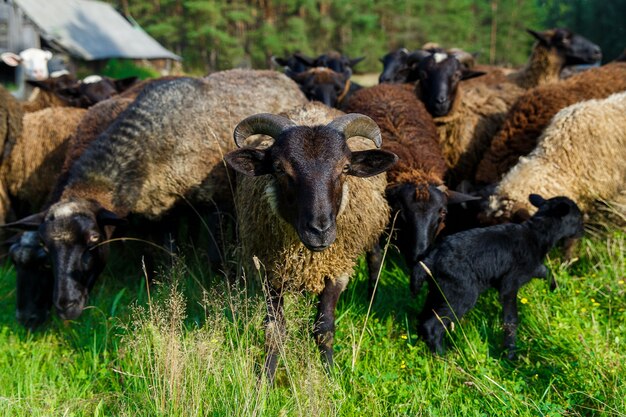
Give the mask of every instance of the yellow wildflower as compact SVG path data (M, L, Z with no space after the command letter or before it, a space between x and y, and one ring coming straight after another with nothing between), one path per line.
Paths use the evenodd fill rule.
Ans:
M522 297L520 301L522 304L526 304L528 303L528 299L524 297Z
M406 335L401 335L400 337L405 340L409 339L408 338L408 336Z

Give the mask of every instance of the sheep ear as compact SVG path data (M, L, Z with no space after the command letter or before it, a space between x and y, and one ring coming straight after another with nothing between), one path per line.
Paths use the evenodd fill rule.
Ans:
M96 215L97 222L100 227L107 226L119 226L127 224L127 220L118 216L118 215L113 212L103 208L100 208Z
M550 39L546 37L543 33L537 32L531 29L526 28L528 29L525 30L534 37L541 43L547 47L550 43Z
M529 202L534 206L538 208L542 206L546 201L544 198L537 194L530 194L529 197Z
M271 174L273 170L270 163L266 159L266 151L258 149L246 148L242 148L230 152L225 155L224 158L227 164L236 171L242 174L250 176L257 176Z
M22 60L19 55L16 54L11 52L6 52L1 54L2 61L6 64L13 67L19 66Z
M293 56L299 61L305 65L309 67L313 67L315 59L304 55L298 54L294 54Z
M384 172L397 162L398 158L394 153L382 150L369 150L367 151L362 151L352 152L349 170L346 174L358 177L369 177Z
M567 203L561 202L554 207L552 211L556 217L562 217L566 215L570 212L570 207Z
M360 62L365 59L364 55L363 57L360 57L352 59L349 60L349 65L351 68L353 67Z
M447 194L448 196L448 204L458 204L470 201L474 201L481 200L482 198L478 196L474 196L452 190L448 190Z
M464 70L463 72L462 70L461 80L465 80L482 76L486 74L486 72L480 71Z
M5 224L0 226L0 228L5 228L26 231L33 231L37 230L43 221L46 213L45 211L43 212L39 212L16 221L11 223Z

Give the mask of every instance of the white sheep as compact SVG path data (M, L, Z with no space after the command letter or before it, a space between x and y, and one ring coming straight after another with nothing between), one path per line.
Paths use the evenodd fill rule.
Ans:
M1 58L5 64L16 68L16 78L18 89L12 94L20 100L27 100L33 91L33 87L26 84L26 80L39 81L47 79L49 75L47 64L53 55L51 51L46 51L36 48L29 48L20 52L19 55L11 52L2 53Z

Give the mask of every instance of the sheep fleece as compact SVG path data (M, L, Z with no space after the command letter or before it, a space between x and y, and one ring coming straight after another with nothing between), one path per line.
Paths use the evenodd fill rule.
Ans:
M226 168L221 157L236 146L231 136L235 126L241 119L259 112L280 112L304 103L306 99L295 83L282 74L271 71L231 70L215 73L203 79L181 78L147 87L142 91L133 104L126 109L105 132L92 143L71 167L69 180L62 197L94 198L98 194L100 203L119 214L131 212L145 215L150 218L157 218L176 203L182 195L195 202L210 202L220 190L230 190Z

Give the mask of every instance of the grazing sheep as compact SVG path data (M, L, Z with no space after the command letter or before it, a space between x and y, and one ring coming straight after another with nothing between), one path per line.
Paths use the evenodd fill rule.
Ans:
M531 192L537 192L546 197L564 195L574 200L585 214L593 211L594 202L599 201L611 202L626 186L626 91L601 100L589 100L569 106L558 112L538 140L536 148L526 157L521 157L519 161L502 179L491 197L485 217L490 220L509 221L514 218L524 218L533 212L532 206L527 203L526 196Z
M445 221L448 204L466 201L465 195L447 189L444 184L444 178L447 168L438 141L437 131L431 115L426 110L422 102L416 98L411 90L402 85L382 84L369 88L360 90L352 96L346 107L347 112L362 113L372 118L379 126L383 140L382 149L392 152L399 157L399 161L387 171L387 182L386 196L392 209L392 218L398 213L394 233L398 247L411 271L423 257L429 247L434 241L437 235L445 226ZM381 252L379 247L375 247L368 258L370 262L370 289L373 289L380 268Z
M539 209L534 216L522 224L507 224L469 230L448 236L436 245L423 262L432 275L428 274L420 265L417 274L420 280L429 279L429 291L425 306L420 315L419 332L431 350L439 353L443 352L442 340L445 330L453 321L457 321L475 305L479 295L489 288L498 289L503 310L504 346L508 351L508 358L513 359L515 355L518 320L517 303L518 290L533 277L547 278L548 272L542 262L548 251L561 239L583 236L583 216L576 204L566 197L557 197L546 200L535 194L530 194L529 201ZM556 287L552 279L551 288Z
M626 90L626 63L615 62L577 74L557 84L547 85L530 90L519 98L509 112L501 128L493 140L477 168L475 181L482 184L494 184L517 162L520 156L526 155L535 148L537 140L554 115L560 110L568 106L584 100L605 98L614 93Z
M5 144L5 149L0 166L0 194L6 195L9 199L0 206L0 224L4 224L11 208L18 217L32 213L40 209L44 203L59 172L64 160L67 147L67 141L85 113L85 109L69 108L48 108L35 112L25 114L22 121L23 127L19 136L14 141Z
M278 351L285 328L282 305L284 292L305 290L320 295L314 334L323 357L328 365L332 366L335 307L340 294L345 288L358 256L371 248L385 228L389 215L389 208L384 198L385 176L381 174L398 159L393 153L372 149L366 138L381 147L380 130L370 118L357 114L346 115L317 103L311 103L305 107L289 113L289 118L268 114L251 116L240 123L234 133L236 143L241 146L246 138L255 134L266 134L275 140L268 149L245 147L225 155L226 162L239 173L235 201L240 239L242 243L244 260L250 267L250 273L259 276L252 266L255 256L262 268L261 274L267 273L268 290L266 294L268 313L266 324L266 354L265 369L269 379L273 380L277 363Z
M61 318L74 319L81 314L91 289L106 262L107 246L102 244L111 234L113 226L121 225L128 214L133 213L151 219L158 219L184 197L191 202L206 203L231 198L228 174L221 155L234 147L230 135L236 124L242 118L258 111L282 111L307 102L293 82L283 75L272 71L231 70L213 74L205 79L181 78L147 86L126 110L122 112L110 126L87 147L71 166L61 197L46 210L7 226L29 230L38 230L50 254L54 278L54 304Z

